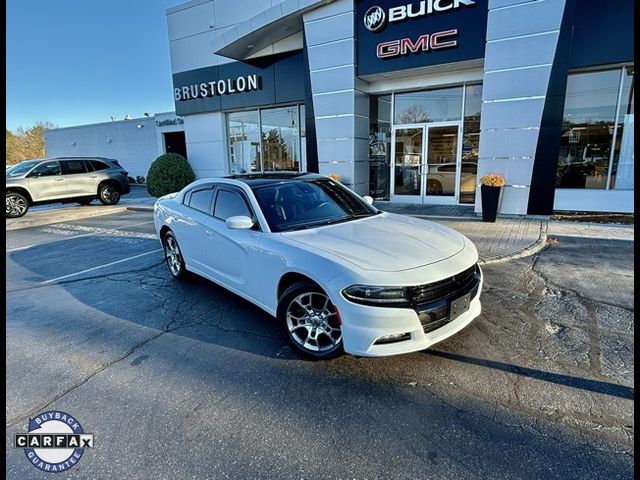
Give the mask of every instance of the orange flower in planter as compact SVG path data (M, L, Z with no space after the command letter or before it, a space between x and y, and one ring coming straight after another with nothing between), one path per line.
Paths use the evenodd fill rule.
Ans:
M341 181L341 176L334 173L330 174L329 173L328 177L335 181L340 183Z
M481 184L485 186L499 187L503 187L506 183L505 178L498 174L486 174L481 177Z

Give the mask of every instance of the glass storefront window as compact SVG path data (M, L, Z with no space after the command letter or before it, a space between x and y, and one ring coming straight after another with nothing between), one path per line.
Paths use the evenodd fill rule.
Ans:
M391 141L391 95L372 96L370 98L370 130L369 153L369 195L376 200L388 200L390 193L390 163Z
M394 111L394 121L395 125L451 121L456 121L461 119L463 86L413 92L401 93L395 95Z
M616 69L570 74L568 78L556 180L556 188L606 189L616 185L616 177L619 189L621 177L625 189L629 183L629 163L633 171L633 149L622 148L624 131L633 130L633 107L629 105L633 97L633 69ZM615 144L617 152L612 161L612 148Z
M307 162L301 163L301 152L305 152L305 136L304 109L296 105L291 106L238 112L227 113L230 168L230 173L246 173L270 171L299 171Z
M261 170L260 137L260 133L259 116L258 111L247 111L243 112L228 113L228 126L230 169L232 173L249 173Z
M264 171L298 171L300 166L299 116L297 106L261 110L262 140L262 146L264 166Z
M465 85L465 101L463 131L462 160L460 180L460 190L459 199L460 203L467 203L471 204L475 203L475 197L477 178L477 172L480 134L480 124L482 100L482 84Z
M620 105L618 109L616 135L613 159L611 169L609 188L622 189L633 189L634 187L634 114L634 66L626 66L622 72L622 83L620 99Z

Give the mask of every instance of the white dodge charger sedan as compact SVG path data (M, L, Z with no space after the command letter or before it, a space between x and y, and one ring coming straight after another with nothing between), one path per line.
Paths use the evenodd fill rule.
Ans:
M159 198L154 207L155 227L163 246L168 267L172 275L179 279L192 272L208 279L253 303L275 317L283 334L295 349L314 358L329 358L344 352L361 356L385 356L422 350L458 332L481 313L480 294L483 282L475 246L459 232L429 221L380 211L375 208L370 197L361 197L339 183L321 175L302 173L247 175L198 180L177 193Z

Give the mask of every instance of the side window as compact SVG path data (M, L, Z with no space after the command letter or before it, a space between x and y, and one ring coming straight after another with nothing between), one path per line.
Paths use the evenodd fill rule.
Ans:
M87 173L85 165L83 160L66 160L62 161L64 172L64 174L74 174Z
M241 194L237 192L226 190L220 190L217 196L216 201L214 215L217 218L224 220L233 216L246 216L251 218L253 216L245 200Z
M60 175L61 171L59 162L55 161L47 162L40 165L35 168L29 175L31 177L40 177L47 176Z
M92 171L97 171L106 169L110 168L108 165L103 162L96 160L91 160L87 162L90 164L90 169L94 170Z
M477 174L477 164L473 163L464 163L463 162L461 171L464 173Z
M206 189L196 190L191 192L189 202L190 207L203 212L210 215L213 192L213 188L208 188Z

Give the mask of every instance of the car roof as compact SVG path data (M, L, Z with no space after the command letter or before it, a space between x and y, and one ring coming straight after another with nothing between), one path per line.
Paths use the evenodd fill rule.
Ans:
M58 157L54 157L46 159L47 160L96 160L107 161L111 162L116 160L111 158L92 156L62 156Z
M290 181L308 181L325 178L327 178L319 174L304 172L286 172L282 173L270 173L248 174L229 175L221 178L234 180L242 182L246 184L250 187L260 186Z

